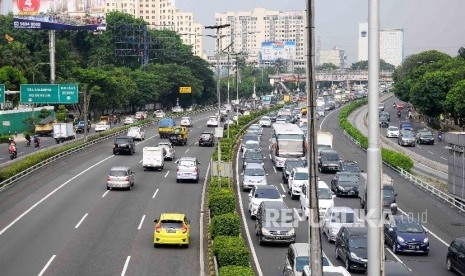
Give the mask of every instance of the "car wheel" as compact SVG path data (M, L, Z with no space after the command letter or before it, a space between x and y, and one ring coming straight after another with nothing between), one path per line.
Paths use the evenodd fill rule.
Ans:
M347 271L350 271L350 262L348 258L346 258L345 263L345 267Z
M259 245L263 245L264 243L263 238L262 240L262 235L259 234L258 237L258 241Z
M335 247L335 256L337 260L340 260L341 259L338 253L338 249L339 248Z
M128 185L130 186L126 189L130 191L132 189L132 185Z
M397 253L398 251L397 252L396 242L394 241L392 245L392 251L393 253Z
M446 263L446 267L448 271L452 271L454 270L452 266L451 259L448 257L447 256Z
M111 188L107 186L107 188L106 186L107 190L111 190Z
M198 177L195 181L195 183L198 183L199 182L199 178Z
M116 151L114 149L113 151L113 155L116 155Z
M154 244L154 248L157 248L158 246L155 242Z

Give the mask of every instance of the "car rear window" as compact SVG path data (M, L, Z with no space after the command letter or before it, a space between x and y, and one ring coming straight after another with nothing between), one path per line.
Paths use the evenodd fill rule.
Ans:
M194 161L186 160L182 160L179 162L179 166L182 166L191 167L195 166L195 162Z
M202 133L201 136L203 138L210 138L210 134L208 133Z
M114 142L119 143L129 143L129 139L125 138L118 138L114 140L116 141Z
M162 220L160 224L162 228L178 229L182 229L183 224L182 221L174 220Z
M258 189L256 192L256 197L259 198L275 199L279 199L281 197L279 193L280 192L275 189Z
M127 176L128 174L126 170L111 170L109 174L111 176L116 176L114 177L123 176Z

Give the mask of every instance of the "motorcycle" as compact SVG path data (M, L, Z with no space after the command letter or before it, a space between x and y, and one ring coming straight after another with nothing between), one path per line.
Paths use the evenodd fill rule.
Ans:
M437 137L438 141L442 141L442 132L438 132L437 136L438 134L438 139Z
M28 147L31 145L31 140L26 140L26 142L25 146Z
M401 112L399 110L397 113L397 117L400 118L401 116Z
M16 158L17 158L17 153L16 146L14 145L10 145L9 147L10 159L12 160Z
M35 142L34 140L34 144L35 148L39 148L40 146L40 141L38 138Z

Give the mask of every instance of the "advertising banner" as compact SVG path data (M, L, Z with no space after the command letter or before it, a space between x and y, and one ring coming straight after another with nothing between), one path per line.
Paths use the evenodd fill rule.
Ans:
M261 60L264 61L274 61L278 59L291 60L295 59L296 51L296 41L270 41L268 42L262 42L260 50Z
M13 0L13 12L14 18L13 20L14 28L23 29L69 30L80 30L101 31L105 31L104 0L75 0L71 1L67 0Z

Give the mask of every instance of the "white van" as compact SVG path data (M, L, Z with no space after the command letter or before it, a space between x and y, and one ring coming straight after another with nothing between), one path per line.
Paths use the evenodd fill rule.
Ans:
M164 164L164 149L160 147L144 147L143 150L143 158L142 163L144 170L149 169L159 170L163 170Z

